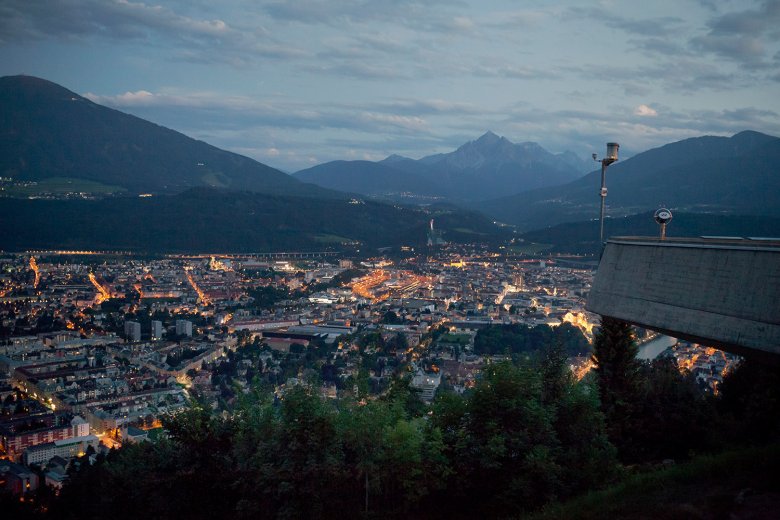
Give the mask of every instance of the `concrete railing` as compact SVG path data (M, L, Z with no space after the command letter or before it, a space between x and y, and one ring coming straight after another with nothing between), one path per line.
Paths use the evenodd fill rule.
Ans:
M780 240L773 239L718 237L684 239L680 238L616 237L608 241L588 299L587 309L595 313L616 318L676 337L738 353L756 352L780 356Z

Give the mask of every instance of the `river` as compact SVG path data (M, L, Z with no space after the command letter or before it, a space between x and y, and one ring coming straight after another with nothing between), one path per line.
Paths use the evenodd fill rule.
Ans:
M669 336L659 334L658 336L643 344L639 345L639 349L637 358L643 360L652 360L669 347L673 345L677 342L677 339Z

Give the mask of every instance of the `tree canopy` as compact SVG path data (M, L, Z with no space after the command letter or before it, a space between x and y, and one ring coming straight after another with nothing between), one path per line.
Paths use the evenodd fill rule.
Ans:
M493 325L479 330L475 338L474 345L475 352L480 354L495 355L527 354L555 344L561 344L568 355L582 355L590 351L590 347L586 338L579 329L568 323L564 323L556 327L545 325L540 325L532 327L523 324Z

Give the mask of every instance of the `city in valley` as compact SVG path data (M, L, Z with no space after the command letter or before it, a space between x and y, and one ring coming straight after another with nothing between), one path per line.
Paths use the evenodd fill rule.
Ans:
M594 271L579 258L514 256L482 246L443 245L423 256L409 250L391 257L351 257L328 253L284 253L259 255L137 256L127 254L57 251L5 254L0 260L0 432L3 458L12 461L11 472L28 486L62 486L68 459L157 438L162 433L161 419L188 406L194 400L223 411L252 388L263 388L281 398L290 388L303 385L327 398L374 399L386 393L395 379L406 376L422 403L430 403L440 387L460 393L471 387L487 364L533 354L520 346L492 341L490 331L506 325L511 331L560 330L565 342L571 370L580 379L592 369L589 348L597 318L584 310ZM701 387L715 393L722 378L734 365L737 357L639 330L640 357L674 356L679 367L692 371ZM46 464L45 484L25 467Z

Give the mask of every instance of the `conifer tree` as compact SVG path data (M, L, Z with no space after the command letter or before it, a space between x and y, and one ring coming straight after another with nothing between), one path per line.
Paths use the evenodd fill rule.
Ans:
M636 358L638 351L633 327L624 321L602 315L600 327L594 336L592 359L596 373L602 410L606 417L611 440L620 446L623 440L624 432L630 424L632 412L639 397L640 388L639 375L641 364Z

